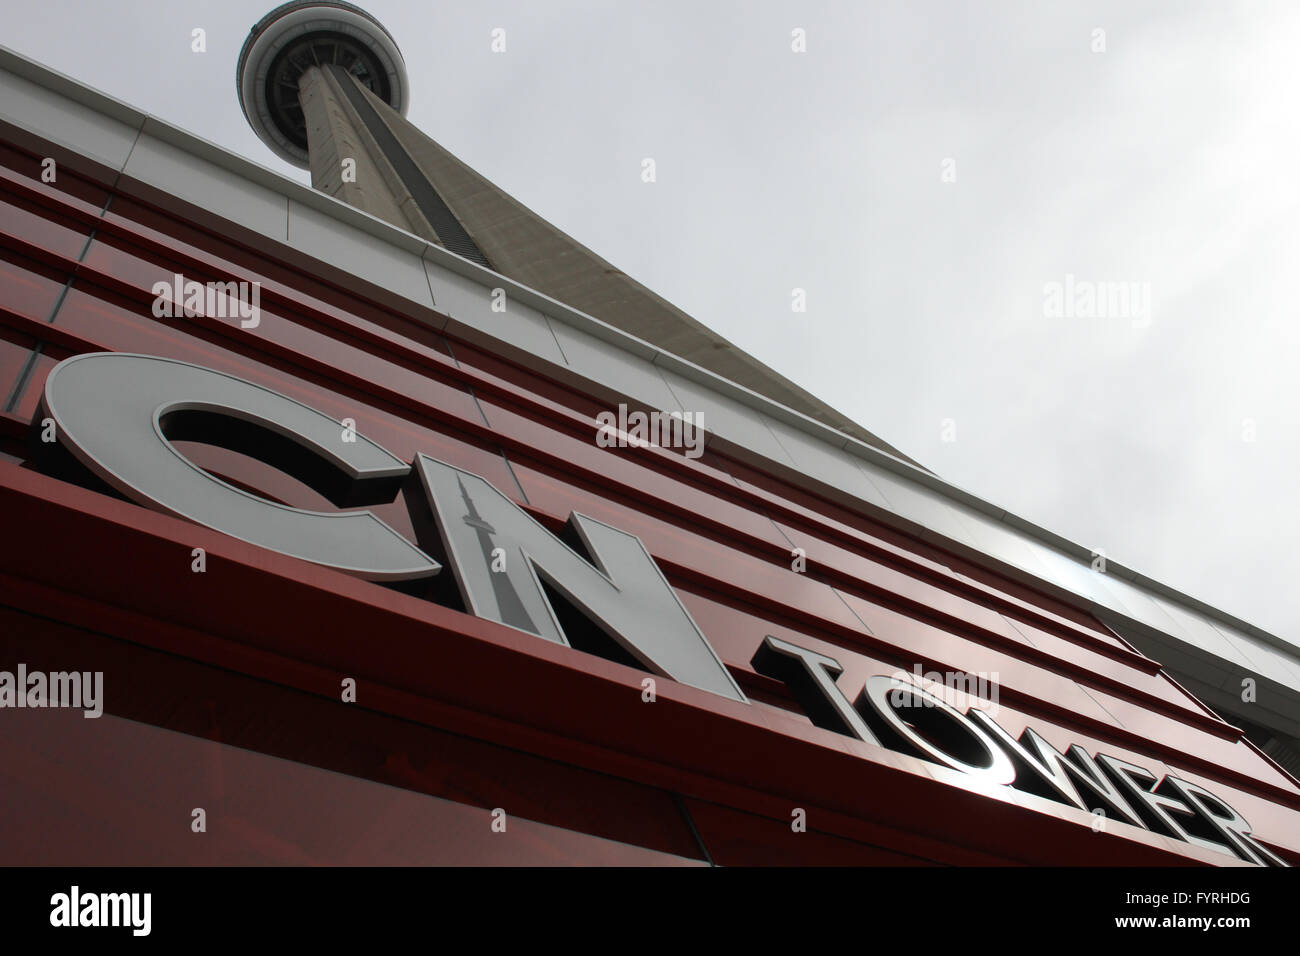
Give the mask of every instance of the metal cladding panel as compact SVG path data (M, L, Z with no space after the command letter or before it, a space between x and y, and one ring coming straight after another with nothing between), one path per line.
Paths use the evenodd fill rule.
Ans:
M114 176L125 165L144 123L144 116L119 104L101 103L94 107L68 99L39 79L3 72L0 76L0 122L6 126L6 138L29 142L36 140L31 131L39 131L40 142L58 147L54 157L61 161L69 161L83 173L107 173Z
M681 411L676 397L653 362L648 362L592 335L559 322L553 322L551 327L568 366L592 381L595 392L604 389L605 397L613 400L611 404L628 399L648 409Z
M405 301L432 308L433 300L420 255L376 242L373 238L305 206L290 202L288 209L288 242L306 254L336 269L351 271L360 262L367 263L367 276L382 287L395 293Z
M527 304L510 298L505 289L486 286L426 259L424 263L428 284L433 296L434 309L448 317L447 327L465 340L492 343L507 342L511 351L561 365L565 360L545 316Z
M288 203L284 197L267 188L214 164L198 161L187 152L150 132L150 125L147 120L122 169L122 175L139 191L157 196L173 196L216 214L234 224L271 239L282 240L288 232Z
M11 531L0 548L1 670L17 665L103 670L105 725L3 740L7 751L38 767L43 746L71 753L114 747L141 773L156 773L169 752L184 767L214 760L258 780L262 796L240 810L260 827L230 859L429 861L436 848L408 847L359 857L321 836L392 805L410 821L435 817L458 831L506 801L528 822L513 839L551 848L534 859L750 862L1234 862L1232 857L1116 821L1098 834L1091 813L1008 786L989 787L948 767L829 728L804 698L762 662L768 638L835 660L831 684L853 701L872 677L900 674L943 692L958 678L959 706L985 709L1013 737L1030 727L1059 752L1075 744L1159 775L1176 771L1215 793L1250 821L1260 839L1286 855L1300 854L1300 787L1093 615L946 549L946 537L884 526L826 491L861 484L923 525L950 522L980 546L955 504L806 443L787 449L788 424L743 419L743 406L685 387L683 406L700 405L730 444L599 441L617 379L591 389L541 363L521 364L454 305L443 327L437 270L415 253L385 248L393 295L365 298L339 277L354 254L376 259L357 231L301 211L285 242L248 243L257 212L235 209L246 229L226 232L175 215L198 197L159 204L161 176L145 162L105 216L82 198L91 183L40 183L36 155L4 147L0 199L25 212L2 221L5 273L36 303L51 277L70 284L43 309L0 303L0 393L9 397L0 432L0 503ZM742 695L724 696L673 678L582 629L583 601L545 568L511 581L546 594L567 644L471 613L451 574L387 585L292 557L120 496L45 441L42 393L57 362L92 352L131 352L206 367L308 406L407 464L423 454L486 480L536 524L582 551L566 527L573 513L638 538ZM275 440L240 431L173 434L172 449L228 487L296 510L337 510L299 459L271 455ZM160 313L156 282L261 282L261 314L252 325L235 315ZM406 540L435 549L437 520L415 482L366 507ZM315 768L343 772L333 817L323 801L297 822L274 802L276 784L301 794L323 786ZM786 465L765 471L737 451L751 427L789 454ZM42 810L24 822L42 833L84 825L75 811ZM786 839L792 807L807 809L817 839L795 847ZM95 773L90 763L52 782L55 794L73 794ZM35 845L10 816L0 836L20 853ZM92 798L123 806L135 796L98 780ZM624 816L575 812L585 801L627 806ZM125 815L121 825L147 838L149 815ZM555 344L555 369L567 365L565 332ZM543 781L545 797L524 798L525 781ZM602 350L588 347L573 359L589 367ZM257 717L247 700L262 700L275 721ZM446 284L472 301L471 279ZM163 859L184 859L184 850L166 842ZM339 695L350 679L362 708ZM221 750L226 739L252 756Z

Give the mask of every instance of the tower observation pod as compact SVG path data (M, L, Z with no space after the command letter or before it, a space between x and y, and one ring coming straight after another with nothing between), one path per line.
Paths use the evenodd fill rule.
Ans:
M310 169L307 120L299 92L306 74L314 68L334 67L354 77L356 81L402 116L408 111L409 82L404 59L393 37L373 16L355 5L337 0L294 0L272 10L253 27L240 52L235 78L242 111L256 134L276 155L299 168Z

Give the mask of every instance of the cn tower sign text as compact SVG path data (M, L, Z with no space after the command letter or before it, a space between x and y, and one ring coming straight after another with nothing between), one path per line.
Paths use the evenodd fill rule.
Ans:
M164 358L124 353L88 353L65 360L49 373L35 427L46 429L52 419L58 440L92 475L141 505L195 522L258 546L381 583L431 577L450 567L460 605L467 611L562 645L571 643L553 601L555 595L645 670L741 703L748 701L638 537L580 514L570 515L570 530L582 553L546 529L485 479L421 453L408 463L308 406L264 387L214 370ZM814 725L960 771L989 784L1011 786L1096 815L1264 865L1287 865L1252 836L1249 823L1225 801L1196 784L1169 774L1159 779L1144 768L1107 754L1091 755L1075 744L1063 754L1030 727L1016 739L978 707L962 712L919 686L888 676L871 676L853 701L836 684L842 668L835 659L768 635L752 661L757 672L785 682ZM253 456L296 476L341 507L376 505L405 495L417 541L408 541L368 510L313 512L278 504L222 481L190 462L172 442L181 439L209 441Z

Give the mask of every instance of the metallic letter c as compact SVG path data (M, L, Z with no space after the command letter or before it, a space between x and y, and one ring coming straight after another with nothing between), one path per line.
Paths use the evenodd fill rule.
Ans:
M185 459L163 433L165 416L186 412L269 431L301 452L340 473L350 487L369 482L393 483L409 472L409 466L358 434L354 443L341 441L342 425L325 415L270 389L209 369L174 360L127 353L87 353L67 359L50 372L44 389L44 412L54 419L60 442L98 477L140 505L196 522L252 544L371 580L392 582L437 574L440 566L369 511L311 512L270 502L222 482Z

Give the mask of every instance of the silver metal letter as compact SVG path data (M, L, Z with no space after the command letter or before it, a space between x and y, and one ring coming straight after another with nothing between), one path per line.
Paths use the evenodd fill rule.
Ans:
M341 442L342 426L325 415L276 392L235 377L181 361L126 353L87 353L67 359L50 371L42 400L47 414L56 421L58 438L79 461L116 490L141 505L193 521L255 545L372 580L406 580L435 574L440 566L369 511L313 513L271 502L218 480L183 457L164 434L164 420L172 415L262 430L277 441L341 474L345 484L383 483L393 489L410 468L377 445L358 436L355 442Z
M814 725L881 746L880 741L835 683L844 668L833 658L768 635L752 660L755 670L764 675L784 682Z
M889 676L877 675L867 679L856 706L886 745L977 777L990 784L1010 784L1016 779L1016 770L1008 756L979 726L946 702L915 685ZM925 721L928 736L921 734L911 724ZM889 699L893 696L908 698L907 705L898 705Z
M1095 760L1127 796L1132 807L1152 831L1212 849L1223 849L1189 833L1175 816L1195 819L1195 810L1176 795L1168 795L1168 788L1157 787L1157 777L1147 770L1110 755L1098 753Z
M1091 773L1072 762L1031 728L1023 730L1018 742L985 711L973 707L966 715L986 730L1006 751L1017 771L1016 788L1089 811L1097 808L1088 806L1078 788L1083 787L1103 802L1110 812L1121 820L1140 827L1145 826L1110 783L1093 767ZM1078 748L1083 760L1092 765L1085 752Z
M1178 792L1222 840L1223 845L1215 848L1230 849L1245 860L1261 865L1289 867L1288 863L1262 845L1252 836L1250 824L1233 808L1225 801L1196 784L1171 776L1165 776L1159 789L1169 788ZM1207 841L1200 841L1202 845L1207 845Z
M548 588L575 609L635 661L659 675L735 700L747 699L693 621L639 538L574 512L569 525L591 560L587 561L481 477L421 454L414 463L437 527L438 542L420 538L427 550L440 550L453 570L460 594L468 611L561 644L571 644L546 592Z

